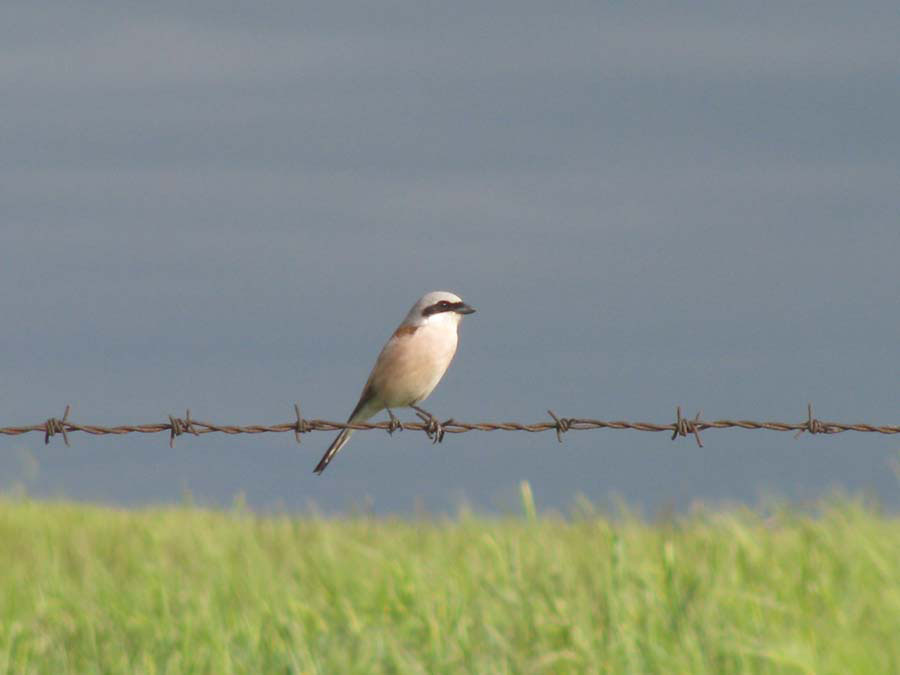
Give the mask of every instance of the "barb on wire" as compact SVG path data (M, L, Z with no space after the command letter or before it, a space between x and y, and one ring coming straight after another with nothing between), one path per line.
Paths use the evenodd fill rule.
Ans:
M65 445L68 447L70 446L66 425L70 411L70 407L67 403L62 420L52 417L47 419L44 426L45 437L44 441L45 445L49 444L50 438L58 433L62 434Z
M301 433L307 433L312 430L306 420L302 418L300 410L299 403L295 403L294 408L296 416L296 422L294 432L296 441L299 446L301 443Z
M61 434L65 443L69 447L69 432L80 432L95 435L168 432L170 447L174 447L175 438L187 432L197 436L209 433L247 434L292 432L298 444L302 435L313 431L366 430L380 429L390 433L403 429L423 431L434 443L441 442L446 434L455 434L473 431L523 431L531 433L555 431L559 443L566 432L603 429L670 432L673 439L693 435L698 447L704 447L699 433L709 429L728 429L733 428L793 432L797 438L804 432L811 434L834 434L848 431L887 434L900 434L900 425L849 424L820 420L814 417L812 404L808 404L806 420L796 423L724 419L708 421L701 419L700 411L692 418L683 418L680 405L676 409L675 423L659 424L647 422L609 421L588 418L560 417L551 410L547 411L552 420L526 424L511 422L496 422L466 423L450 418L443 422L423 411L415 411L421 421L400 422L391 412L389 421L343 423L302 417L299 404L294 404L295 420L273 425L222 425L193 419L189 408L182 419L169 415L168 422L133 425L104 426L77 423L69 419L71 406L67 405L62 419L52 417L33 425L0 427L0 435L18 435L34 432L44 433L45 444L55 435Z
M829 425L813 417L813 408L811 402L808 405L808 418L805 426L801 428L795 433L794 438L799 438L804 432L808 432L813 435L821 433L825 433L827 434L840 432L840 429L834 429Z
M552 417L555 423L555 428L558 442L562 444L562 434L568 431L570 427L570 419L565 418L559 419L552 410L547 410L548 414Z
M170 441L169 442L170 449L174 447L175 438L185 432L189 432L196 436L198 432L194 427L190 415L190 409L187 409L186 414L184 419L176 418L169 414Z
M685 437L691 432L694 436L698 447L703 447L699 432L699 428L701 412L697 413L693 420L683 418L681 412L681 407L677 405L676 412L676 421L671 439L674 440L679 436Z

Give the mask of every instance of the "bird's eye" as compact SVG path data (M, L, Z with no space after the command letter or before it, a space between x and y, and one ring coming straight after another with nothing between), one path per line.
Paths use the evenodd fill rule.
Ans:
M445 308L449 307L449 302L445 301L440 301L439 304L440 307Z

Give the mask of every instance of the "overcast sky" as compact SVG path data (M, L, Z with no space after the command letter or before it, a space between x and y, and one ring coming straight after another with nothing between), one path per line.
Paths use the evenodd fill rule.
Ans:
M289 422L297 400L308 417L346 419L383 342L420 294L451 289L479 309L463 322L457 360L425 406L444 419L540 421L550 407L560 415L669 422L678 404L705 417L801 421L811 400L820 419L900 424L900 11L896 2L757 3L750 5L641 3L413 2L385 3L262 3L6 3L0 13L0 426L37 423L71 405L74 421L104 424L166 421L169 413L224 423ZM828 437L711 429L701 450L691 440L631 431L570 432L560 446L554 434L468 433L432 447L421 434L358 433L321 478L310 473L332 435L308 434L298 448L291 435L182 437L170 451L166 436L71 437L72 448L37 434L0 438L0 489L129 505L178 501L189 491L201 503L227 504L240 492L257 507L343 509L370 502L378 513L409 512L419 498L428 509L452 512L462 500L492 511L513 508L518 481L530 480L540 506L566 509L580 493L603 505L614 495L647 512L699 502L756 502L767 495L807 501L839 489L899 507L898 437L849 433Z

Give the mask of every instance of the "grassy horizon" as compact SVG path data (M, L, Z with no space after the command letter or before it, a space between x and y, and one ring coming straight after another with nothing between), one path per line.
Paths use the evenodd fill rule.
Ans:
M778 505L763 513L747 509L703 510L650 523L625 513L615 518L596 514L585 504L570 518L538 514L527 485L523 485L521 517L484 517L464 512L455 518L319 518L173 507L127 510L70 503L0 498L0 672L335 673L405 672L880 673L900 671L900 520L856 499L836 498L817 503L814 515Z

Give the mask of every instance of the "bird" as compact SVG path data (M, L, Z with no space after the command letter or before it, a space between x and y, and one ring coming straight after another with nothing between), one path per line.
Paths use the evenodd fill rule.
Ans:
M428 292L416 302L383 347L363 389L358 402L348 419L348 424L364 422L385 408L394 423L392 408L411 407L434 421L434 417L416 405L430 395L447 370L456 352L458 339L458 326L463 316L477 311L453 293L445 291ZM352 436L354 429L342 429L322 457L313 472L320 475Z

